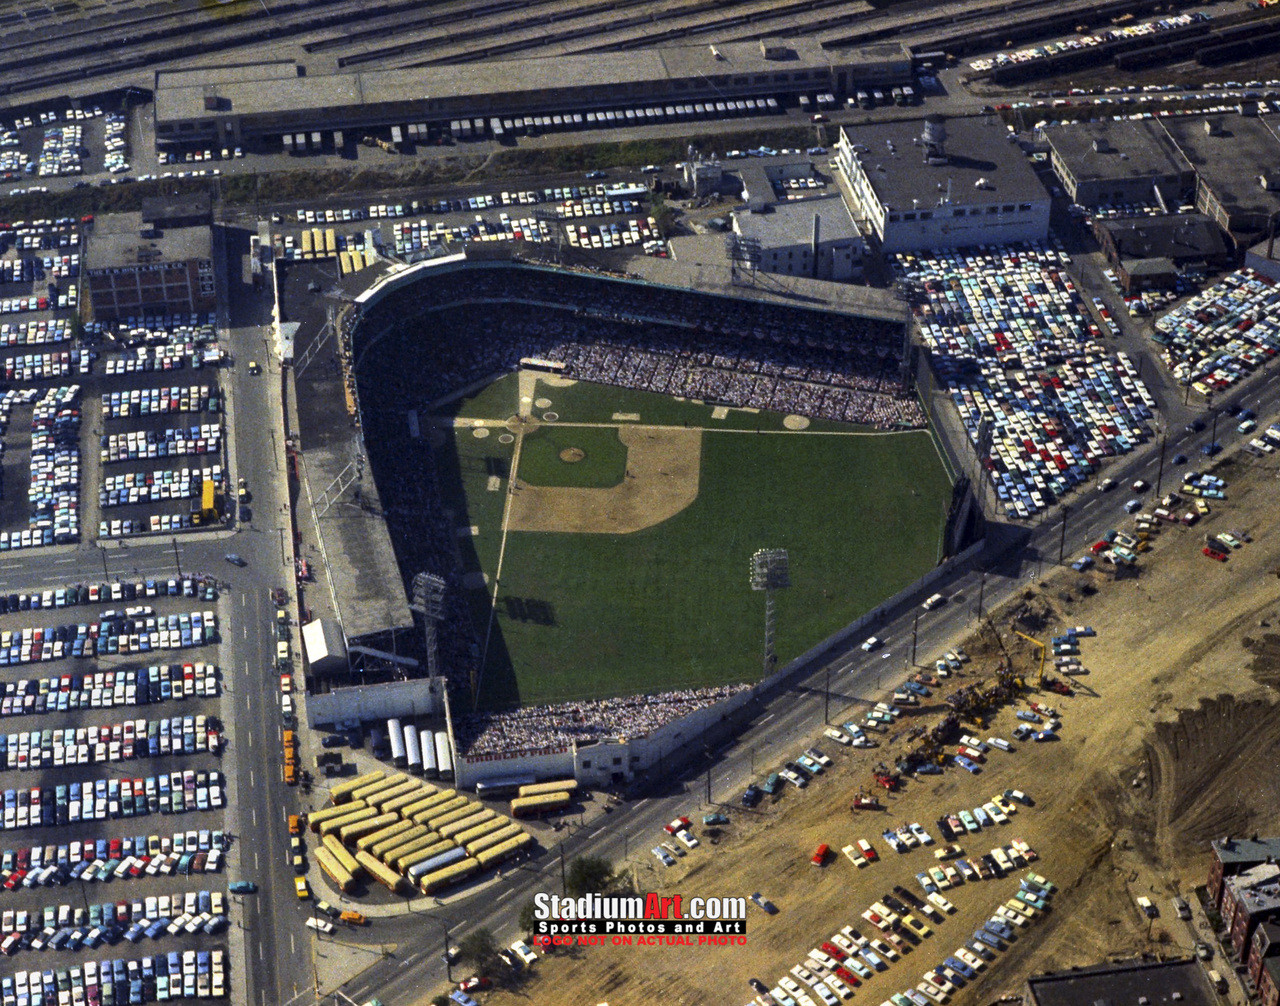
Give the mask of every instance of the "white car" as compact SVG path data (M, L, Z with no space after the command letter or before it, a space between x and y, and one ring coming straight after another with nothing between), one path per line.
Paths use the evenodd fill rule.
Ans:
M518 940L510 945L511 951L526 965L534 963L537 959L536 955L528 945L524 941Z
M699 841L688 830L683 830L676 833L676 838L687 847L691 849L698 847Z
M665 866L669 867L674 866L676 861L663 847L659 846L652 849L652 854Z
M924 830L920 824L912 822L909 826L912 833L923 845L931 845L934 841L930 835Z
M872 636L865 640L861 645L861 649L865 652L871 652L884 644L878 637Z

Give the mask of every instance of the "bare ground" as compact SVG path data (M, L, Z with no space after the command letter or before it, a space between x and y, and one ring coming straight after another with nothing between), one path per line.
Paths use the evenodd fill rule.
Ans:
M782 909L776 917L753 914L745 948L587 948L545 960L517 994L495 993L490 1002L541 1001L564 1003L742 1003L749 999L748 976L773 982L845 923L867 930L859 913L896 883L915 888L914 874L935 863L927 850L895 855L878 836L889 824L918 820L935 833L938 814L977 804L1009 786L1024 789L1038 800L1002 828L961 841L970 855L1021 836L1041 854L1036 868L1062 887L1051 913L1031 926L985 976L955 997L955 1004L981 1003L1018 987L1029 973L1144 953L1188 950L1193 932L1167 912L1150 924L1133 903L1142 894L1168 907L1167 897L1203 884L1208 864L1207 839L1226 833L1274 832L1280 823L1280 714L1273 693L1280 676L1280 635L1266 631L1280 619L1280 539L1268 533L1276 525L1275 464L1251 461L1220 467L1231 497L1195 529L1168 525L1135 570L1118 577L1108 569L1084 575L1062 568L1030 583L966 646L974 657L965 677L990 675L995 656L1006 649L1034 689L1035 652L1009 630L1012 625L1040 638L1076 623L1094 625L1099 635L1081 644L1088 675L1075 679L1076 696L1032 696L1056 706L1064 717L1061 741L1020 746L1014 754L992 752L985 772L975 777L957 771L908 783L883 812L851 814L852 795L871 786L869 768L895 748L850 752L822 742L837 764L803 793L793 791L754 811L723 807L733 820L717 847L705 843L668 871L646 861L648 842L632 841L639 886L690 895L767 893ZM986 915L1017 888L1013 879L965 885L949 895L958 909L924 945L858 990L854 1001L880 1002L961 944ZM817 842L839 847L862 837L877 845L883 861L858 872L842 857L821 870L807 862ZM1202 531L1243 530L1256 538L1221 565L1200 555ZM1008 737L1016 721L1006 708L983 731ZM937 721L937 706L909 713L904 726ZM703 810L691 796L689 816ZM797 751L816 738L796 738Z

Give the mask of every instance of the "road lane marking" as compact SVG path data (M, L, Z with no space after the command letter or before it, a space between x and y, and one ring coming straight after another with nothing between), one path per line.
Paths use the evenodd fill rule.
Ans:
M762 725L775 717L775 713L770 713L757 722L756 726Z

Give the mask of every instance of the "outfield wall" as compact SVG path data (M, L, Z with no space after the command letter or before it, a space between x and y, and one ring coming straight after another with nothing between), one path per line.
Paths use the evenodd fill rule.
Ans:
M778 686L797 674L811 672L832 650L875 631L895 609L920 603L933 591L938 582L965 572L986 548L985 538L935 567L899 593L791 661L749 689L669 723L646 736L627 740L610 740L531 755L485 755L472 758L458 757L456 767L458 788L473 787L477 781L528 772L540 776L571 775L581 783L597 788L616 784L635 780L636 776L665 769L667 760L702 751L695 740L715 727L725 723L760 694Z

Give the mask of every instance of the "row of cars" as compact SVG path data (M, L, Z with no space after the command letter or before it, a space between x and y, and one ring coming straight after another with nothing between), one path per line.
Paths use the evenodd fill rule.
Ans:
M216 697L219 693L217 665L201 662L182 664L164 664L117 671L102 671L0 681L0 718L84 709L98 709L151 704L173 699L180 700L190 697Z
M92 949L104 944L113 945L123 939L135 944L143 939L201 932L212 934L227 928L226 897L223 893L204 890L182 894L151 896L141 900L97 903L83 907L66 904L45 906L41 917L33 920L27 911L5 913L0 952L10 956L23 950L46 951Z
M69 968L23 971L0 978L0 1006L18 1006L25 1003L83 1003L89 1006L136 1006L146 1002L193 998L226 997L228 966L224 949L172 951L165 955L148 956L138 960L113 959L93 960Z
M115 870L123 860L147 859L145 872L149 875L192 872L185 868L173 871L150 870L150 863L172 855L193 857L205 853L203 861L192 864L195 872L216 872L222 861L222 853L230 846L226 835L220 830L192 829L163 835L157 834L72 840L59 845L39 845L6 849L0 855L0 881L7 883L15 873L62 866L71 871L79 862L108 869L93 869L93 874L82 878L88 881L114 879ZM139 876L126 871L126 876Z
M224 474L220 463L200 468L186 467L135 472L104 476L99 498L100 506L104 508L165 500L191 498L201 494L204 483L222 486Z
M197 370L202 367L205 357L202 347L203 343L197 340L186 340L173 336L176 341L160 345L152 344L136 345L132 350L108 356L104 362L104 370L107 376L117 376L128 374L182 370L188 364Z
M197 385L142 388L102 393L102 418L107 419L121 419L139 415L197 412L209 411L216 413L221 410L221 394L217 385Z
M222 433L220 424L209 423L180 428L105 434L100 437L101 460L103 464L136 460L210 453L216 453L220 450Z
M32 345L47 345L67 341L71 336L69 324L65 319L55 318L0 323L0 347L7 348Z
M153 615L135 618L103 617L101 621L0 631L0 666L15 666L27 663L55 660L65 657L89 658L97 655L143 653L154 650L186 648L214 643L218 638L217 615L211 610L165 615Z
M1201 12L1174 15L1148 22L1112 27L1093 34L1081 34L1041 45L1015 50L1000 52L991 57L984 57L970 61L971 68L980 72L984 72L1003 66L1032 62L1070 51L1084 49L1124 39L1145 36L1185 27L1210 20L1211 16Z
M75 375L88 375L91 370L93 354L87 350L74 349L66 351L23 354L4 358L2 370L6 381L17 381L56 380Z
M219 809L225 805L223 776L220 771L187 770L142 778L108 779L16 789L3 790L3 830L14 830L32 827L63 825L80 821L115 819L158 813L178 813Z
M137 719L115 724L51 728L0 735L0 765L10 771L89 764L171 754L217 753L221 744L221 731L216 721L201 713L195 716L177 716L156 720Z
M216 580L204 577L165 578L92 584L77 584L28 592L0 593L0 614L20 611L35 610L170 596L180 596L212 601L217 599Z

